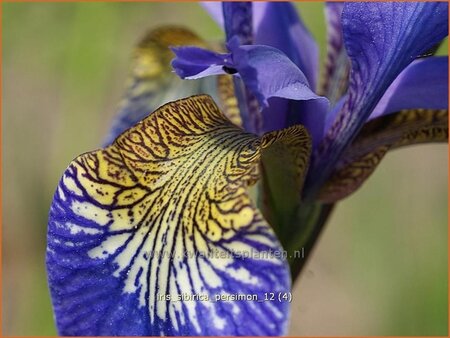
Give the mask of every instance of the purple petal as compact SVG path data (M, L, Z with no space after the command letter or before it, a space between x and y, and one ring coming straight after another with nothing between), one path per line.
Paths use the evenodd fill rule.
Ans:
M310 84L311 88L315 88L317 82L318 70L318 48L313 38L299 17L296 9L291 3L285 2L274 3L272 2L256 2L252 4L253 17L252 15L253 28L255 35L255 44L268 45L281 50L304 72ZM224 27L223 10L220 2L202 2L202 5L214 19L220 27Z
M348 83L348 76L350 68L350 62L345 49L342 28L341 19L344 3L340 2L327 2L325 8L325 13L327 25L327 55L325 63L325 75L321 90L330 101L332 105L336 104L342 96L347 91Z
M295 175L295 184L301 185L310 142L300 126L258 138L230 125L210 96L200 95L167 104L121 135L110 147L78 156L66 169L54 195L49 215L46 260L49 284L57 327L61 336L273 336L286 334L290 310L289 302L276 299L263 301L268 292L285 295L291 288L289 267L273 230L253 204L245 189L254 169L259 165L260 153L267 151L271 155L271 145L290 144L292 139L299 140L289 148L291 153L305 155L299 166L280 163L282 173ZM234 298L219 298L224 295L245 295L252 294L251 301ZM226 185L225 194L221 187Z
M287 99L275 97L273 97L268 100L269 105L262 110L263 122L263 132L269 132L282 129L287 126L287 116L291 105L291 101Z
M387 114L406 109L448 109L448 56L441 56L439 57L431 57L418 60L414 62L403 71L390 86L369 118L372 119Z
M227 73L223 70L223 66L232 66L230 54L223 54L217 53L204 49L196 47L171 47L172 51L176 54L176 58L172 60L172 65L177 75L183 79L196 79L207 76L214 75L225 74Z
M416 60L404 70L400 74L394 81L383 96L369 118L371 120L380 116L407 109L448 109L448 60L446 55L441 57L433 57ZM348 97L343 97L327 115L325 126L325 130L329 129L346 101Z
M342 16L342 21L345 45L352 64L352 69L350 75L350 85L348 98L322 143L321 150L314 155L313 167L309 179L313 186L308 193L315 193L317 188L326 180L342 153L356 135L375 107L391 83L409 63L436 45L447 35L448 18L448 4L433 2L414 3L404 2L389 3L354 2L346 3Z
M295 7L290 2L271 2L266 4L264 10L260 12L262 16L255 31L255 44L266 45L271 46L280 50L288 56L302 71L305 75L311 88L315 90L317 81L318 71L318 48L313 38L301 20ZM258 6L255 3L254 8Z
M341 111L348 98L348 95L344 95L339 101L337 101L331 110L327 112L325 120L324 130L325 134L329 130L336 119L336 117L340 111Z
M225 13L220 2L202 2L203 6L218 24L219 26L224 27L224 12L227 17L233 17L233 21L230 19L225 20L225 24L230 27L227 32L227 40L231 39L233 33L240 36L242 44L249 44L243 42L241 34L245 27L244 22L251 20L253 24L254 38L255 44L266 45L279 49L283 52L300 68L307 78L311 88L314 90L316 87L318 72L318 48L313 38L299 17L296 9L291 3L285 2L274 3L272 2L264 2L248 3L252 9L252 15L248 14L249 7L242 6L237 6L236 3L223 3L228 9Z
M323 137L324 131L323 126L324 126L326 114L329 106L327 100L314 100L296 101L283 98L273 97L269 99L269 106L262 111L263 119L263 132L268 132L285 128L287 126L291 126L299 124L303 125L307 129L312 141L313 149L315 148Z
M252 6L251 2L222 2L223 13L226 37L227 41L230 41L233 37L237 36L241 44L253 44L253 34L252 11Z
M279 97L297 100L325 99L318 96L310 89L307 79L301 71L287 56L277 49L267 46L254 45L250 46L241 46L232 50L233 58L235 66L247 87L257 98L262 108L267 107L268 103L267 100L271 97Z
M288 126L298 124L305 126L311 136L312 140L313 149L316 149L318 145L323 138L324 134L324 125L327 112L329 108L329 102L326 100L310 100L306 101L291 101L290 108L288 115L287 124Z
M216 22L220 28L224 29L224 20L222 3L213 1L202 1L201 4L209 14ZM268 3L266 2L252 2L252 19L253 27L254 31L257 31L262 21L262 19L265 15Z
M278 49L285 53L290 60L303 72L306 77L307 82L312 89L316 88L318 72L318 49L314 40L298 15L296 9L292 4L285 2L278 3L264 2L252 3L252 12L253 30L255 33L255 43L261 45L267 45ZM314 129L316 130L313 140L317 141L318 134L322 135L322 128L317 126L323 126L323 116L316 121L313 121L314 116L325 115L312 112L310 114L308 110L299 112L297 105L293 109L293 104L288 102L282 98L274 98L270 100L270 106L267 107L263 97L260 94L259 99L266 108L262 111L264 122L263 131L269 131L283 128L290 125L288 120L298 120L298 116L308 116L308 124L312 127L307 130ZM220 3L208 2L204 2L203 5L219 25L223 27L223 11ZM238 18L242 18L246 15L238 12ZM303 109L312 105L305 103ZM287 118L292 114L295 118ZM246 79L255 77L254 74ZM322 107L328 104L322 103ZM256 90L254 85L253 90Z

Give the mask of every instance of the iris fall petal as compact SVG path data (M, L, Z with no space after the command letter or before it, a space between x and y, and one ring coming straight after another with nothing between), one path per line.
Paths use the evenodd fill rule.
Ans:
M282 250L271 228L254 206L246 191L247 185L255 180L255 169L263 152L281 142L295 142L305 134L304 128L298 126L260 137L245 133L225 119L209 96L197 96L167 104L118 137L111 146L79 156L67 168L56 191L50 213L48 234L47 265L51 293L59 332L64 335L278 335L286 333L290 303L283 301L263 301L268 293L290 292L289 268L282 256L267 254ZM229 298L237 295L255 297L245 301ZM201 300L176 298L202 296Z
M443 39L447 34L448 3L442 2L423 2L419 3L401 2L352 2L346 3L342 15L342 22L345 44L347 53L351 60L351 66L349 92L347 99L328 132L319 149L314 155L312 174L308 179L310 183L308 194L314 195L316 188L323 184L335 165L342 153L356 135L372 112L386 90L399 74L405 68L417 57L428 51Z

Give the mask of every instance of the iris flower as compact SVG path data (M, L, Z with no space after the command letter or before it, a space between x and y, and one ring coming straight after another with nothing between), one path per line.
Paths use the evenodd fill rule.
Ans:
M58 331L65 335L285 335L289 321L291 280L297 277L305 260L293 258L291 254L303 248L308 254L335 203L357 189L373 171L388 150L411 144L427 142L448 142L448 58L432 56L447 32L448 3L430 3L327 3L328 43L326 78L318 89L317 46L290 3L206 3L207 9L225 30L226 45L208 43L182 27L166 27L150 32L135 50L132 73L120 111L103 148L77 157L65 171L55 193L49 216L47 259L48 277ZM195 81L183 81L170 71L171 47L176 56L172 63L177 76Z

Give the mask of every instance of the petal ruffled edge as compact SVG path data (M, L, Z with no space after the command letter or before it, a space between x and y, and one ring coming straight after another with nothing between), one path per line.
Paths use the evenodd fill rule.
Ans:
M302 130L299 126L258 138L232 125L220 112L210 97L202 95L166 104L137 125L124 133L110 147L82 155L73 161L63 175L52 202L49 220L47 258L49 283L59 331L64 335L279 335L286 334L290 302L265 300L265 293L286 293L290 291L289 269L276 236L253 204L246 191L246 185L254 180L255 168L263 150ZM236 295L244 295L244 301ZM196 296L202 299L188 299Z

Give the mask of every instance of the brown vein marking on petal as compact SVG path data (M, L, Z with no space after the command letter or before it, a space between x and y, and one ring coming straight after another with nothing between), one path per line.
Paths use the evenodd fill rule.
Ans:
M209 96L199 95L166 104L118 137L113 144L104 149L82 155L73 161L65 172L58 189L58 204L53 207L55 212L68 208L77 217L69 221L63 219L57 226L67 230L71 237L65 240L74 242L80 239L80 229L95 237L95 246L90 248L86 255L96 264L101 262L110 268L98 269L99 274L112 268L113 276L119 278L124 293L135 294L139 305L148 307L150 326L167 319L167 314L170 309L172 323L178 330L187 325L193 325L199 334L205 325L220 333L224 329L223 315L239 324L240 312L223 309L220 302L206 302L201 304L215 320L214 324L198 321L195 302L158 301L157 294L193 294L208 293L213 300L213 293L224 292L240 294L250 289L256 292L286 292L289 288L287 261L276 257L258 255L262 251L276 251L281 249L273 231L251 200L247 190L247 183L254 179L254 168L258 166L261 154L285 142L288 146L286 152L303 145L300 141L305 133L303 127L294 127L260 137L245 132L230 122L221 112ZM286 321L285 314L279 310L289 305L269 303L239 302L232 305L262 318L275 318L280 324ZM242 260L232 253L249 255L250 259ZM294 181L299 179L300 173L292 172ZM269 321L261 327L273 327L273 322ZM301 162L295 158L294 165Z
M224 113L231 122L237 126L242 127L242 121L239 108L238 102L236 97L234 91L233 77L229 75L220 75L217 79L218 86L218 90L221 106Z
M262 141L262 147L269 147L262 153L263 187L264 191L263 202L263 212L265 216L276 230L278 235L282 237L286 227L291 226L301 200L301 193L305 175L308 168L311 149L311 139L306 129L303 126L297 125L281 131L269 133L263 136ZM285 238L279 238L284 242Z
M362 184L372 173L388 150L410 145L433 142L448 142L448 110L434 110L418 109L416 110L407 110L377 118L367 123L351 146L344 154L335 171L322 189L319 197L321 201L330 203L346 197L358 189Z

